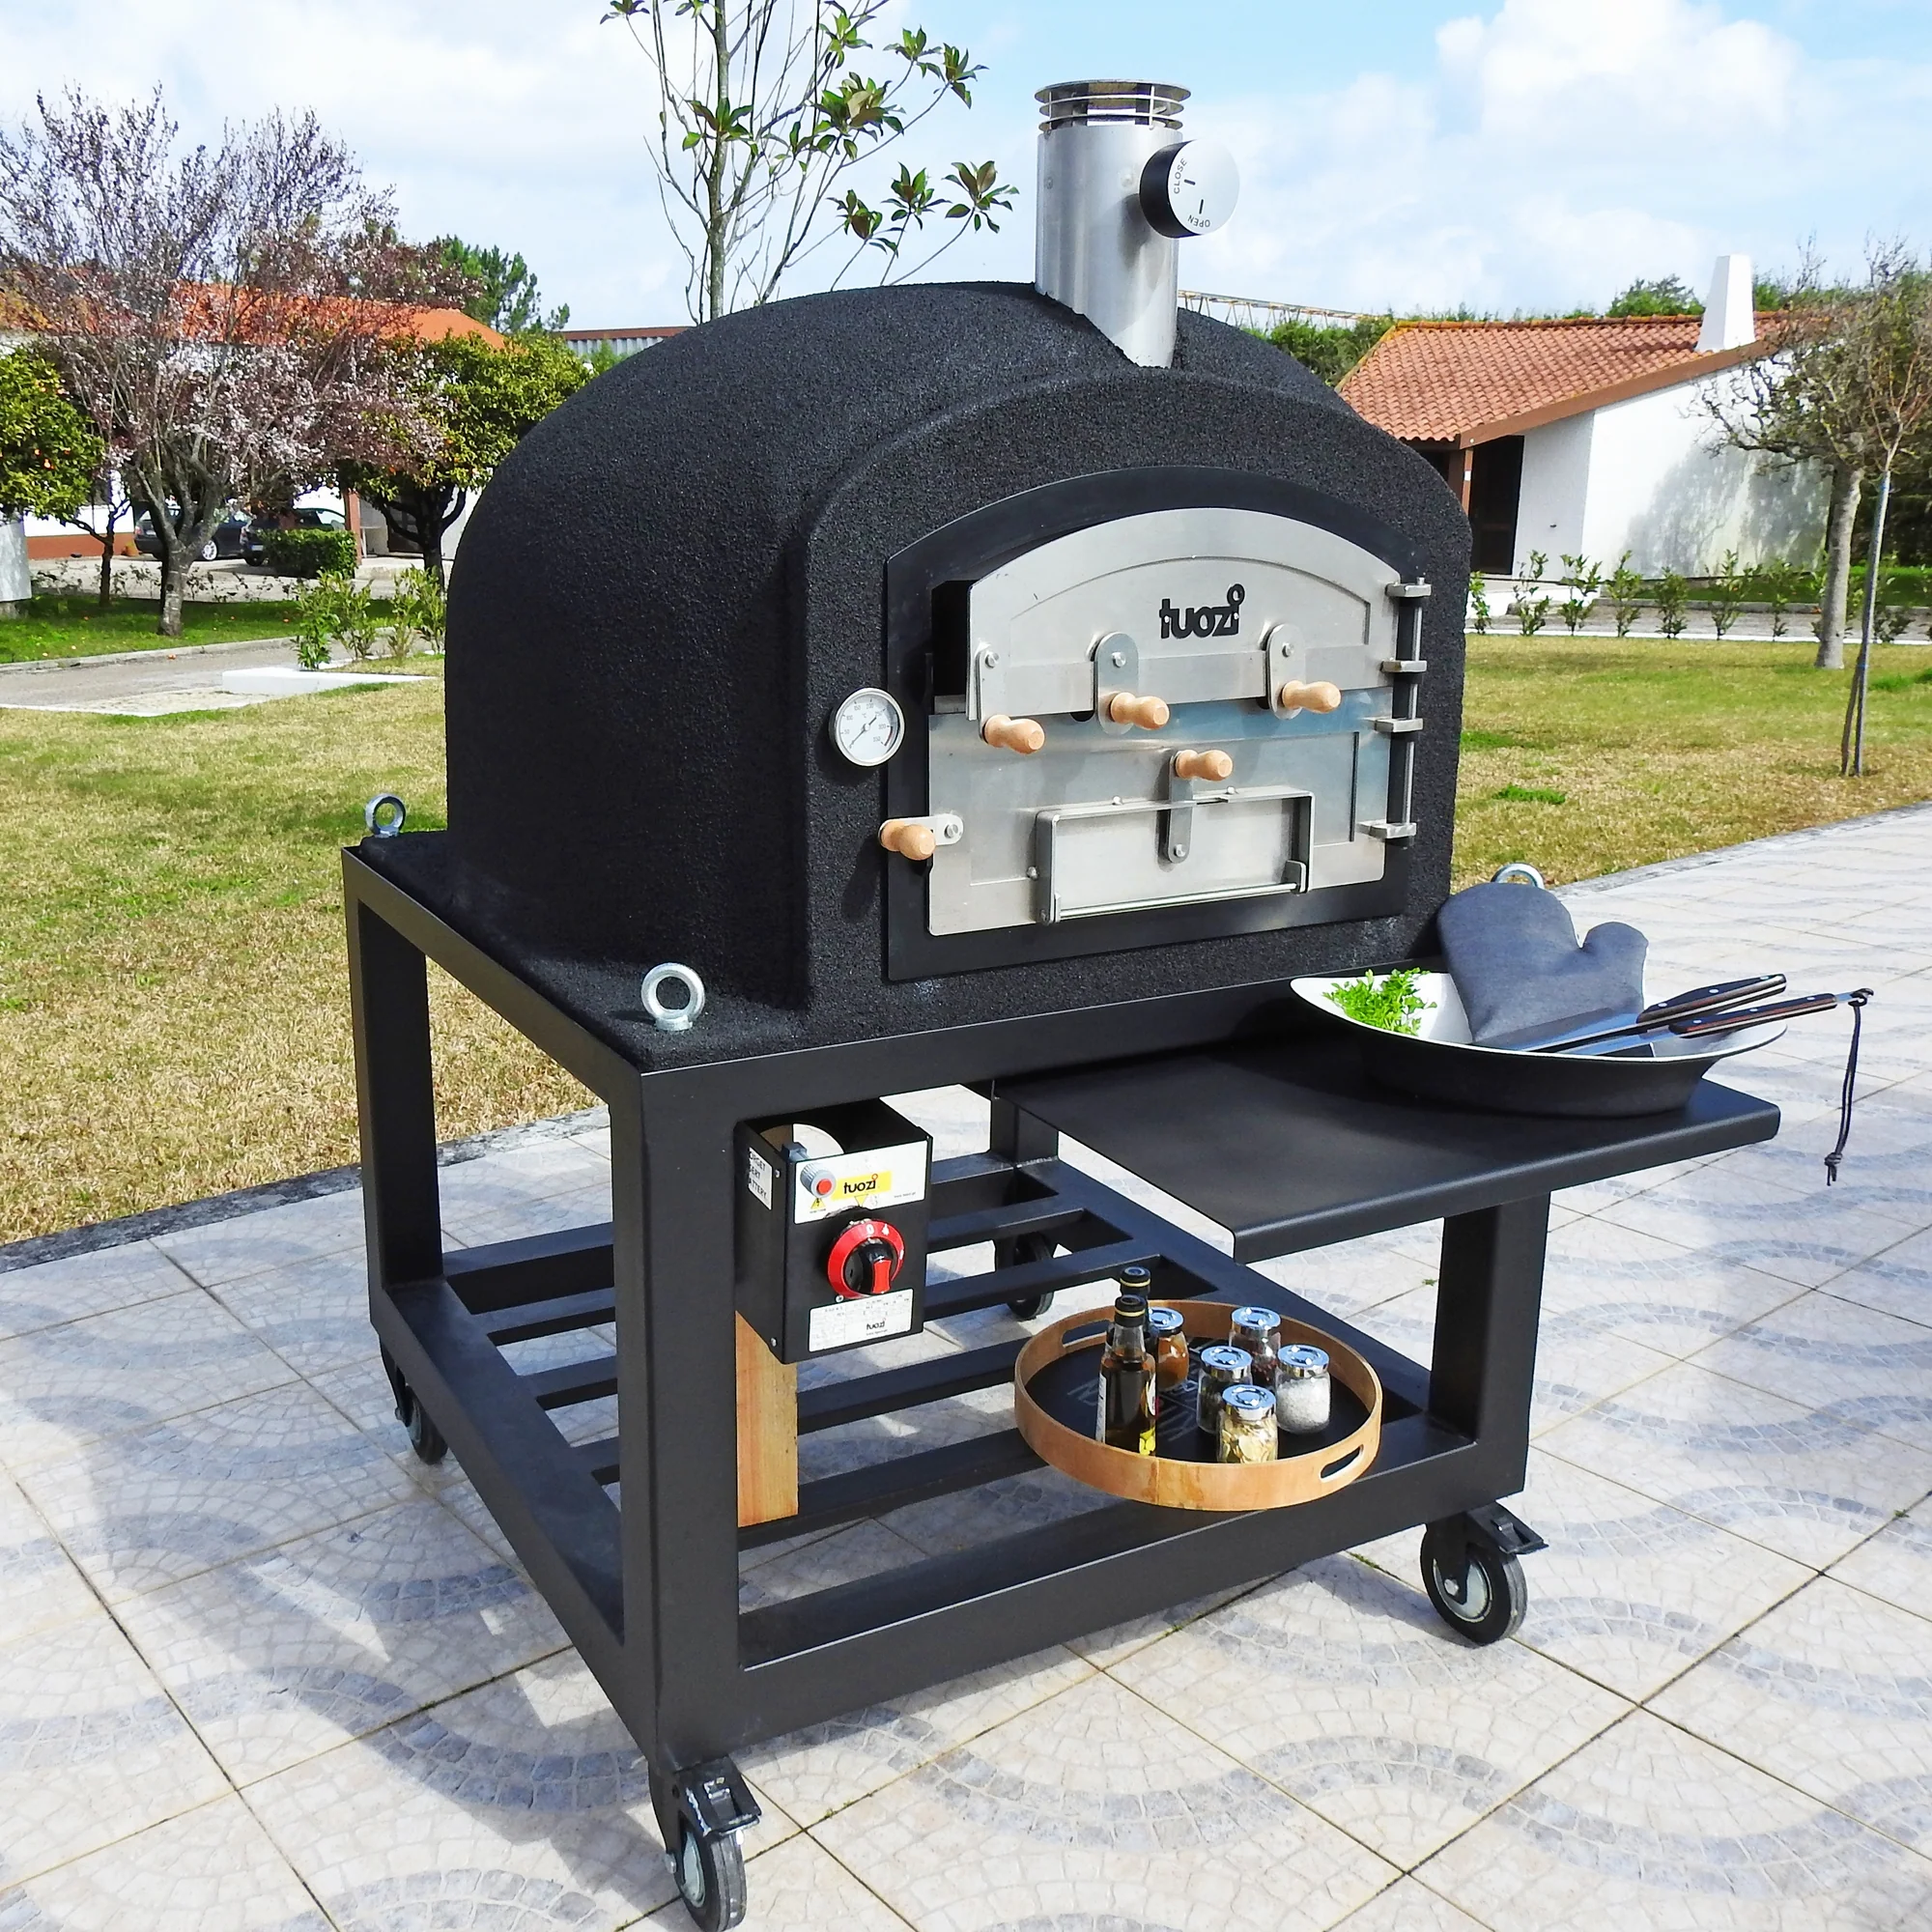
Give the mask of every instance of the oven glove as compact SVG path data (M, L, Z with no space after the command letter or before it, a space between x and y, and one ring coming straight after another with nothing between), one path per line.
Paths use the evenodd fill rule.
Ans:
M1863 1009L1873 996L1872 989L1859 989L1842 996L1842 1001L1853 1010L1853 1029L1841 1089L1839 1133L1834 1147L1824 1158L1828 1186L1835 1183L1851 1129Z
M1472 1040L1480 1045L1500 1037L1577 1027L1641 1009L1647 940L1637 929L1620 923L1600 923L1579 946L1569 910L1557 896L1534 885L1491 883L1476 885L1451 896L1438 911L1438 933L1449 969L1470 1023Z

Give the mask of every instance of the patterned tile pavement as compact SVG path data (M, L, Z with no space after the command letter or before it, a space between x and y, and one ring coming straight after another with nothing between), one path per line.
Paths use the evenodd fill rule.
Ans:
M1529 1562L1530 1612L1516 1641L1477 1652L1441 1630L1417 1586L1415 1531L778 1741L744 1759L766 1812L750 1844L753 1925L868 1932L1186 1932L1339 1926L1352 1932L1530 1932L1530 1928L1926 1928L1932 1918L1932 807L1574 889L1579 923L1625 917L1652 935L1654 991L1766 966L1822 985L1874 984L1859 1118L1842 1185L1825 1191L1845 1031L1818 1022L1738 1066L1734 1078L1787 1109L1774 1145L1574 1191L1555 1207L1529 1480L1518 1506L1552 1545ZM631 1744L454 1464L420 1466L392 1419L361 1308L359 1197L346 1191L0 1273L0 1932L596 1932L682 1925ZM747 1556L747 1605L815 1590L1087 1506L1087 1495L1046 1472ZM588 1219L608 1186L608 1136L585 1124L444 1170L452 1246ZM1436 1231L1424 1227L1269 1265L1276 1276L1412 1351L1429 1346ZM815 1437L823 1469L1004 1425L997 1392ZM953 1321L895 1349L908 1359L1016 1332L1004 1310ZM981 1124L960 1094L908 1100L957 1147ZM528 1345L544 1362L609 1346L608 1334ZM563 1418L573 1435L611 1428L607 1408Z

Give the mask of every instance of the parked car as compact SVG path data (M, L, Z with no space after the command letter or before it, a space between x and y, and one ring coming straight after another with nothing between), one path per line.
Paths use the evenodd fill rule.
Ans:
M239 512L231 512L208 534L196 554L199 561L210 561L242 554L245 535L251 526L249 518ZM152 512L142 512L136 520L134 538L137 551L144 555L158 558L162 553L162 545L154 526Z
M313 528L346 529L346 520L342 513L328 508L299 507L267 519L259 519L248 526L241 540L240 553L246 563L259 566L266 560L265 537L273 529Z

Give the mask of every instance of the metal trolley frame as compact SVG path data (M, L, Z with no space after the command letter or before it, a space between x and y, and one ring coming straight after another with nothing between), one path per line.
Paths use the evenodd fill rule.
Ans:
M1497 1503L1522 1484L1550 1190L1772 1137L1777 1110L1706 1081L1682 1113L1632 1121L1552 1121L1463 1114L1362 1089L1350 1049L1315 1033L1282 1038L1283 987L1244 987L648 1072L352 850L345 870L372 1322L419 1449L448 1444L639 1745L667 1845L712 1861L701 1924L732 1924L744 1902L736 1835L756 1812L728 1754L808 1724L1418 1524L1431 1525L1438 1610L1481 1642L1503 1630L1456 1615L1465 1563L1503 1582L1536 1537ZM958 1082L993 1094L989 1151L935 1165L930 1204L933 1252L994 1244L989 1272L927 1285L926 1320L1041 1298L1146 1263L1161 1294L1264 1304L1340 1335L1371 1360L1386 1389L1380 1450L1373 1468L1338 1492L1292 1509L1214 1516L1118 1501L949 1556L739 1613L740 1548L863 1519L1040 1466L1014 1430L932 1448L801 1485L797 1517L739 1529L734 1427L733 1130L739 1122ZM609 1104L611 1142L611 1223L445 1254L440 1232L426 963L431 958ZM1444 1217L1433 1360L1414 1363L1243 1264ZM802 1391L796 1426L806 1434L1009 1381L1017 1345L1008 1342ZM1232 1228L1233 1259L1058 1158L1063 1126ZM615 1322L614 1355L523 1375L500 1352L510 1342ZM573 1447L548 1412L615 1393L619 1435Z

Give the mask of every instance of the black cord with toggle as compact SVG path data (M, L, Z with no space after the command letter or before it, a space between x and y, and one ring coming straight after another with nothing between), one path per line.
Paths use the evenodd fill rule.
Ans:
M1835 1183L1851 1128L1863 1009L1873 997L1872 989L1861 988L1842 996L1843 1003L1853 1009L1853 1028L1841 1092L1839 1134L1835 1146L1824 1158L1828 1186Z

